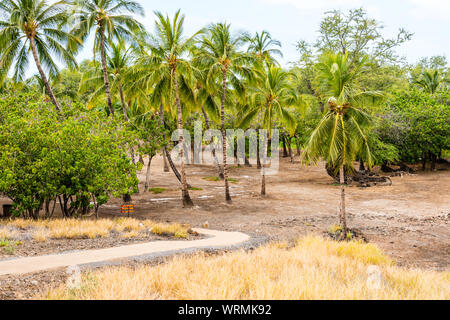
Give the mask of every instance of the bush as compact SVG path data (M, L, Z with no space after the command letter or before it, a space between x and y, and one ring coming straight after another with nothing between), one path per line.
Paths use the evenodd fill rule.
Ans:
M412 90L407 92L395 94L393 99L389 102L389 106L386 111L382 116L377 130L383 142L394 145L399 152L400 161L411 162L417 162L421 160L425 162L430 158L434 163L437 158L441 156L443 151L450 148L450 139L448 133L450 130L450 102L448 98L448 93L439 93L434 96L424 92L416 90Z
M45 207L46 217L51 216L58 199L64 216L69 217L87 213L91 207L97 213L99 207L108 201L110 197L135 192L137 188L136 168L127 157L126 146L134 137L119 121L102 113L87 110L78 104L65 109L64 117L57 113L52 105L31 94L0 97L0 191L14 201L14 214L38 219L40 208Z

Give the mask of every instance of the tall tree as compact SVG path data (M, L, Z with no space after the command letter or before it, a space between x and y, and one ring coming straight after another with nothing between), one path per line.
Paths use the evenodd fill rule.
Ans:
M369 124L370 118L364 111L359 108L364 102L363 97L377 95L377 93L364 91L358 84L358 79L364 71L367 60L367 56L354 66L348 58L348 54L339 54L325 54L317 66L319 80L321 84L321 91L329 96L328 111L313 132L302 156L302 161L315 163L323 157L331 167L339 170L341 189L341 197L339 221L345 236L347 232L345 193L345 170L354 171L353 163L358 155L365 158L370 168L373 162L364 128Z
M109 47L106 55L108 75L112 80L110 84L110 92L112 96L117 95L121 103L123 116L126 121L128 121L127 108L127 99L125 95L125 83L124 78L129 69L134 64L134 56L130 47L127 47L123 39L116 42L118 43L112 42ZM89 97L89 103L96 104L98 100L105 92L105 86L103 70L94 65L91 69L84 73L80 87L80 92L90 91L94 88L95 89Z
M269 141L271 141L271 132L277 120L281 121L292 135L296 128L296 121L288 110L288 107L296 106L301 104L302 100L289 80L291 75L287 72L280 68L272 65L265 70L260 80L252 90L250 97L250 103L240 124L240 127L247 128L252 121L257 117L263 118L263 128L267 130L269 134ZM265 182L265 175L263 169L261 195L266 195ZM267 151L264 145L263 155L265 160Z
M241 45L246 41L247 37L243 34L231 35L230 25L225 23L218 23L208 26L206 35L200 40L200 53L194 58L200 65L206 66L208 73L206 83L209 88L214 88L214 82L220 79L222 84L220 117L221 123L223 154L223 169L225 188L225 198L228 203L231 203L231 198L229 190L227 160L227 143L225 125L225 106L227 95L227 90L231 84L237 94L242 94L246 91L241 80L247 78L253 78L254 72L251 67L251 63L254 61L253 57L249 54L239 51Z
M129 39L142 30L143 26L134 17L128 14L136 14L144 16L144 11L141 5L134 1L128 0L74 0L73 2L77 7L74 16L76 22L73 28L72 33L85 40L90 33L95 29L94 56L95 58L95 52L100 51L101 57L103 75L108 108L111 114L115 113L112 105L110 85L107 66L106 51L107 42L111 44L114 39Z
M345 13L339 10L334 10L326 12L325 18L321 21L319 31L319 37L314 46L321 52L333 51L331 52L340 52L343 54L349 53L349 60L353 63L357 63L365 54L370 54L372 58L379 62L388 61L397 61L398 57L393 49L412 39L413 34L401 28L396 37L391 39L383 37L382 32L383 25L378 21L369 17L363 8L349 10Z
M440 75L439 71L437 70L433 70L435 71L425 71L421 74L420 78L413 82L423 88L426 92L432 95L434 95L439 88L445 81Z
M247 41L249 41L248 52L255 54L258 62L264 63L268 66L275 64L275 65L279 65L279 64L275 57L283 58L283 54L279 48L281 48L281 42L277 40L273 39L270 33L266 31L262 31L261 33L256 33L254 37L247 36Z
M51 4L44 0L1 0L0 5L0 41L0 76L5 77L14 64L14 80L19 81L23 80L29 64L29 53L31 52L47 93L57 110L62 111L61 107L56 99L44 70L48 70L50 77L56 77L59 71L57 66L51 55L56 56L65 62L70 68L77 65L72 53L73 45L82 43L80 39L70 34L65 28L68 17L67 5L62 1Z
M138 66L136 72L138 76L144 72L144 76L139 78L139 81L145 83L149 86L154 86L153 90L158 94L158 90L169 87L168 99L170 104L172 94L175 94L175 100L179 138L179 154L181 165L182 201L184 207L192 207L193 203L190 197L188 187L186 176L185 167L183 125L183 117L180 90L189 91L191 87L188 83L193 82L193 69L190 63L185 57L195 42L199 32L185 39L183 29L185 16L178 10L172 19L159 12L155 12L156 17L155 28L155 34L150 36L149 43L145 44L151 49L151 54L143 55L142 59L138 61ZM163 97L157 94L154 97L159 97L161 102Z

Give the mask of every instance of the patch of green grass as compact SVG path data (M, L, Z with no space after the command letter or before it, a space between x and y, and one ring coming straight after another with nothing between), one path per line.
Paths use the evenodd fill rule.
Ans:
M341 186L340 183L333 183L332 186L336 187L340 187Z
M228 180L230 183L237 184L239 181L238 180L233 178L229 178Z
M201 188L196 187L193 187L189 188L189 190L194 191L203 191L203 189Z
M203 180L207 181L216 182L220 181L220 178L215 176L212 176L208 177L204 177Z
M22 242L20 241L13 241L6 239L0 239L0 246L6 254L12 255L15 253L17 246L22 245Z
M160 194L168 190L169 189L163 188L151 188L150 187L149 192L152 192L154 194Z

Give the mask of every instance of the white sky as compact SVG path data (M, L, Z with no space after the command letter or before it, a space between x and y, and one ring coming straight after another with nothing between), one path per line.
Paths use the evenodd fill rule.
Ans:
M336 9L346 10L362 7L368 12L369 16L374 18L383 23L385 27L383 31L385 37L394 37L401 26L414 34L413 39L398 49L400 55L405 56L410 63L417 62L421 57L437 55L446 55L449 59L450 47L450 0L229 0L225 1L211 0L138 0L144 7L146 11L146 17L140 20L153 32L154 16L153 11L157 10L172 16L177 9L181 9L186 16L185 25L185 31L188 36L211 22L226 21L236 30L245 30L253 34L255 31L268 30L274 38L282 42L282 49L284 56L283 65L299 59L295 47L296 42L301 39L311 42L317 38L317 31L325 11ZM92 57L91 41L78 57L78 61Z

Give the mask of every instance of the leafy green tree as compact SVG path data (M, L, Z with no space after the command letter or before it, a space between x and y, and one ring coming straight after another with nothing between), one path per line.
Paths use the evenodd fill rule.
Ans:
M51 216L58 201L65 217L85 215L93 208L98 218L98 209L109 200L110 196L118 196L136 191L138 182L136 175L136 167L130 163L125 151L126 142L136 139L121 123L112 117L108 117L102 112L88 111L78 104L74 104L71 109L64 110L67 117L63 118L37 95L24 94L12 96L5 96L0 99L0 129L0 192L13 200L16 214L37 219L44 204L47 218Z
M449 107L450 103L449 95L447 91L438 92L433 96L425 92L415 89L405 92L395 93L393 97L388 101L388 106L384 113L380 114L380 120L376 130L382 142L394 145L399 151L400 160L404 162L415 163L421 160L424 170L428 161L431 160L431 169L434 170L437 159L441 157L444 150L450 149L450 140L448 134L450 127L450 111Z
M49 5L45 0L2 0L0 4L0 38L0 76L5 77L13 65L14 67L13 73L15 81L22 81L29 64L29 56L31 52L47 93L57 110L61 112L61 107L56 98L43 68L48 70L51 78L56 77L59 71L53 57L58 57L69 66L74 68L77 64L73 55L73 44L81 44L80 39L65 30L66 22L68 18L67 4L59 1Z
M386 61L387 62L397 61L398 57L395 53L394 49L412 38L413 34L401 28L395 38L390 39L384 38L381 32L383 25L374 19L368 17L366 11L362 8L349 10L346 14L339 10L334 10L326 12L326 17L321 21L319 31L319 37L314 46L321 52L340 52L344 54L348 53L351 62L356 63L366 55L370 55L374 59L380 62Z
M208 71L206 81L207 87L214 88L214 83L220 79L222 83L221 107L220 111L223 153L223 169L225 185L225 198L228 203L232 202L229 190L227 160L227 146L225 124L225 105L227 97L227 88L232 85L236 93L242 96L245 90L242 79L253 79L254 72L251 66L253 59L251 55L244 53L239 50L241 46L246 40L245 35L241 34L234 36L231 35L230 25L225 23L219 23L208 26L206 35L200 41L200 50L199 55L194 58L198 64L205 67Z
M364 71L366 59L361 60L354 68L348 57L348 53L344 54L327 54L323 56L321 61L317 66L322 92L329 96L328 111L312 134L302 156L303 161L307 163L316 163L324 157L330 167L339 169L341 189L340 224L346 235L347 229L345 199L345 177L344 170L354 170L353 163L358 155L363 156L370 167L373 162L366 134L365 128L370 122L369 115L357 107L362 103L361 98L372 93L362 91L358 84L358 78Z
M149 188L150 178L150 170L153 158L166 144L165 135L163 131L164 129L156 113L146 112L138 114L134 114L130 121L130 125L137 133L138 139L144 142L139 145L139 153L148 157L148 161L145 181L144 192L147 192Z
M118 39L125 40L133 38L134 34L140 32L144 28L131 14L136 14L144 16L144 11L141 5L135 1L111 0L74 0L73 3L76 8L73 18L76 22L72 29L72 33L84 40L86 39L93 29L95 29L94 56L95 58L95 52L100 51L105 90L107 98L107 105L110 113L114 115L114 109L112 105L111 94L106 55L106 49L107 43L111 44L114 39Z

